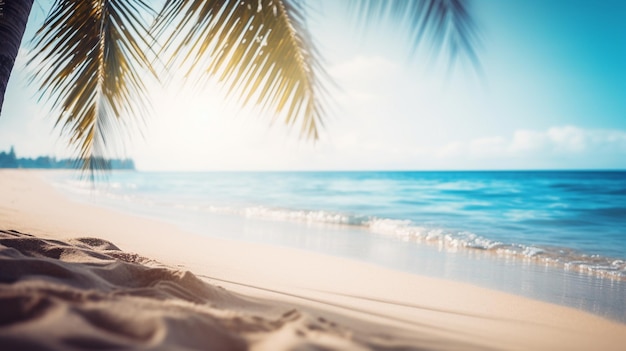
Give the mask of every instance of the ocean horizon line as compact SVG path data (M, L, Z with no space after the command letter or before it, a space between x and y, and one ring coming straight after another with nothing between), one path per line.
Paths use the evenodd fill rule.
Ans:
M134 170L114 170L117 171L156 172L161 173L356 173L360 172L377 173L452 173L456 172L477 173L518 173L565 172L615 172L617 173L626 172L626 168L581 168L545 169L440 169L413 170L409 169L383 169L379 170L373 169L350 169L346 170L338 169L301 170L295 169L261 169L257 170L253 169L229 170L226 169L214 170L209 169L205 170L189 170L183 169L179 170L163 169L144 169L138 167Z

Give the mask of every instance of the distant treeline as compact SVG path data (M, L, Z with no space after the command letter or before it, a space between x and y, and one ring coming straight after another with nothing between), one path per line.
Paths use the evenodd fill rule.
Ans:
M0 168L16 168L59 169L73 169L80 168L80 163L75 159L59 159L58 161L55 157L42 156L35 158L17 158L13 147L12 146L9 152L0 151ZM135 170L134 160L130 159L110 159L105 161L109 169Z

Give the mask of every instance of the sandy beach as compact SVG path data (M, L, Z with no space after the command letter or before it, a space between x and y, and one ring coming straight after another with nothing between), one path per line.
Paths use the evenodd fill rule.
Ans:
M0 349L15 350L146 349L155 350L283 350L361 350L621 350L626 343L626 326L576 309L546 303L462 283L402 273L359 262L292 249L213 238L185 232L175 226L69 200L41 179L40 173L20 170L1 170L0 178Z

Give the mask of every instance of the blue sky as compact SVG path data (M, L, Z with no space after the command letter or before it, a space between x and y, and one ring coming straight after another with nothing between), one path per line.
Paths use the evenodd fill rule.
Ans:
M431 62L425 49L408 61L408 41L397 28L389 24L363 31L349 21L350 16L335 1L323 1L317 13L312 14L310 26L324 56L328 70L341 88L334 92L334 114L327 118L321 140L314 144L297 139L298 133L258 117L249 109L238 109L223 103L216 87L199 92L179 87L154 87L155 115L147 121L142 136L134 131L126 147L128 156L134 157L139 169L181 170L354 169L535 169L626 168L626 25L626 2L617 0L590 1L574 0L472 1L472 10L483 40L479 52L484 74L480 79L470 65L457 65L451 73L442 62ZM33 156L44 154L69 155L45 105L37 101L36 89L28 86L22 57L11 78L0 123L0 150L15 146L18 155ZM31 25L43 18L44 11L35 4Z

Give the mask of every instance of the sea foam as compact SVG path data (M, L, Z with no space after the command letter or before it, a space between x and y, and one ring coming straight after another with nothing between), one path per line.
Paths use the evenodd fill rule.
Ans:
M473 230L463 229L463 224L472 225L487 214L492 223L497 224L496 217L500 212L505 220L514 224L525 223L532 230L541 229L542 221L550 221L550 216L576 210L562 193L543 195L535 189L572 190L590 192L590 187L565 187L562 183L551 180L550 176L538 176L537 185L525 191L526 181L496 182L503 190L498 193L497 188L489 187L489 177L476 181L467 180L443 182L434 178L420 183L419 179L404 184L411 174L383 175L389 179L379 179L370 174L356 175L347 180L345 175L335 176L340 179L333 183L332 177L326 174L308 179L314 183L311 189L299 190L297 179L309 175L291 174L236 175L244 180L238 183L222 176L211 185L203 182L206 176L181 174L164 176L160 179L152 181L154 175L138 174L125 174L120 178L97 184L75 180L70 177L56 178L54 185L78 196L108 205L162 218L174 209L191 213L221 214L266 221L284 221L320 225L344 226L372 234L410 243L432 245L444 251L476 250L501 257L520 259L614 279L626 280L626 262L620 257L592 254L557 244L527 242L543 238L536 235L525 242L509 237L497 236L489 226L480 227L480 235ZM574 212L562 223L570 225L587 225L590 219L582 219ZM265 204L277 193L289 201L299 200L297 204L280 207L280 201L273 200L275 205ZM461 225L449 226L445 224L460 214L470 217ZM252 183L262 177L284 181L286 185L268 185L267 179L257 185ZM417 208L422 212L414 218L402 218L404 210ZM223 198L240 197L240 202L211 200L216 190ZM391 206L395 217L370 214ZM438 222L428 221L429 213L434 216L448 215ZM348 203L342 210L330 209L338 203ZM360 188L360 177L376 178L363 181L368 187ZM569 239L550 241L554 243L567 243ZM306 209L309 202L319 209ZM520 203L514 208L506 209L512 203ZM619 192L611 191L612 196L621 196ZM576 182L579 175L575 174L571 182ZM590 212L605 216L605 212ZM595 197L607 196L604 192ZM522 201L530 202L526 207Z

